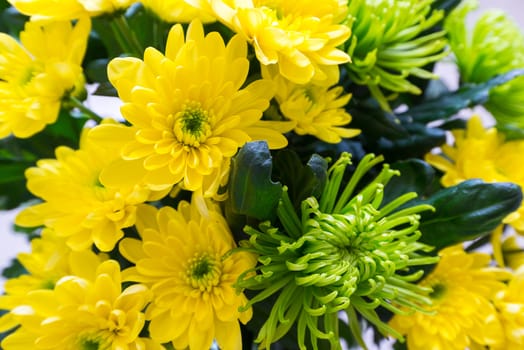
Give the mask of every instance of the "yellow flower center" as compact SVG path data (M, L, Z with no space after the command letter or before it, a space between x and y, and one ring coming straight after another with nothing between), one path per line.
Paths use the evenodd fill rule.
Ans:
M183 105L182 110L175 115L174 133L178 141L187 146L194 147L199 147L201 143L205 141L211 134L211 123L210 125L211 118L210 113L202 108L200 102L192 101Z
M192 287L201 291L210 291L213 287L219 285L222 267L221 261L207 253L196 253L193 259L190 260L186 269L186 280Z
M111 342L107 339L99 334L91 332L86 333L82 333L78 338L78 345L77 350L107 350L111 348Z

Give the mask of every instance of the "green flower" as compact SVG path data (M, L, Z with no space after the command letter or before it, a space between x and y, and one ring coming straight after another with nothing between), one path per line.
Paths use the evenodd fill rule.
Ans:
M347 64L349 76L356 84L366 85L385 111L390 109L382 89L392 92L405 92L419 95L422 91L407 79L411 76L426 79L437 78L434 74L423 68L429 64L437 61L449 54L444 49L447 43L444 37L446 32L440 31L429 33L425 33L443 18L443 11L436 10L432 11L431 7L433 0L400 0L396 1L384 0L351 0L349 4L349 13L347 24L352 30L352 36L346 43L346 49L353 61Z
M433 208L427 205L408 206L398 209L415 197L416 193L408 193L386 204L382 203L384 187L392 176L399 173L385 165L379 175L359 193L354 193L365 173L375 165L382 161L382 157L367 156L361 161L347 185L340 189L346 167L351 163L349 154L345 153L329 170L327 183L320 198L310 197L302 202L300 212L296 213L286 191L278 207L278 216L281 227L265 221L258 228L246 227L245 231L250 236L249 241L243 243L244 248L258 254L259 266L238 278L237 287L258 291L245 308L271 297L274 303L267 319L261 328L256 340L264 349L282 337L295 325L299 348L306 349L306 334L309 333L311 346L316 350L319 339L327 339L335 350L340 348L338 333L338 311L346 311L355 337L362 343L357 316L357 312L376 326L382 333L402 337L378 318L375 308L381 306L395 313L406 313L399 310L398 306L404 306L414 310L421 310L420 306L430 304L427 294L432 290L413 284L422 276L422 271L408 272L409 267L435 263L436 259L419 253L428 251L432 248L419 242L420 233L417 229L420 212Z
M505 73L513 69L524 67L524 36L517 24L508 17L506 13L498 10L492 10L482 14L471 31L467 30L466 21L467 14L478 6L478 2L474 0L465 2L454 10L446 20L445 27L449 34L449 42L456 59L462 81L466 83L482 83L500 74ZM491 91L489 100L485 106L497 120L499 127L511 126L518 128L524 128L524 105L520 102L524 100L524 77L519 77Z

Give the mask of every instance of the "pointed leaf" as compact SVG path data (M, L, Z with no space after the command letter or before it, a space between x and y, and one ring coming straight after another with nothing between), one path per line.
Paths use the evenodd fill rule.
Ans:
M303 165L299 157L296 152L289 150L284 150L279 152L275 158L275 165L276 169L280 175L280 181L288 187L288 192L292 202L297 209L303 200L310 196L314 196L318 198L321 194L327 180L327 171L328 165L326 160L317 154L313 154L306 165Z
M507 82L519 76L524 75L524 69L516 69L497 76L483 83L477 84L469 84L462 87L456 91L448 94L445 94L436 99L432 100L426 102L411 108L407 111L399 115L399 117L411 118L416 121L427 123L436 120L445 119L457 113L462 109L486 103L489 99L490 90Z
M437 210L433 212L422 212L421 217L421 222L419 229L422 233L421 241L440 249L461 242L477 238L489 233L497 227L507 215L519 208L522 200L522 191L518 185L511 183L485 183L478 179L472 179L461 183L455 186L440 190L426 200L420 202L432 205Z
M282 184L271 181L272 165L272 159L266 142L261 141L247 143L243 146L238 153L232 160L229 182L229 199L231 202L231 209L236 214L246 215L261 220L271 219L274 216L277 205L282 193Z

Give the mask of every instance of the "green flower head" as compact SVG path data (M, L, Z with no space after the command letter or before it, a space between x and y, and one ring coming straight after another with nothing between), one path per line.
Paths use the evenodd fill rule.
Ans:
M402 337L378 318L375 308L381 306L395 313L400 313L398 306L405 306L413 310L421 310L420 306L429 304L431 300L427 296L430 290L412 283L421 277L422 271L408 273L408 268L436 262L435 258L425 256L420 253L430 251L431 247L418 242L421 233L417 230L420 212L433 208L425 204L398 209L415 197L416 193L408 193L388 203L383 203L384 187L392 176L399 173L385 165L377 177L361 191L354 193L360 181L367 171L383 159L369 154L361 161L346 186L341 186L346 168L351 162L349 154L345 153L329 169L327 183L320 198L310 197L303 201L297 214L285 191L278 209L279 226L266 222L260 225L258 229L251 227L244 229L250 238L243 246L258 255L259 266L240 277L237 283L238 287L259 291L250 301L247 307L270 297L274 298L274 304L267 319L260 330L257 340L263 349L282 337L295 325L300 349L306 349L306 334L310 336L310 343L316 350L319 339L329 340L333 349L338 349L338 312L346 311L350 321L350 326L357 340L361 341L357 312L372 323L383 333Z
M502 11L496 10L487 11L480 16L472 30L468 30L466 24L466 18L469 12L476 8L479 3L475 0L464 2L449 15L445 23L445 27L449 34L449 42L457 63L462 81L466 83L482 83L500 74L505 73L511 70L524 67L524 36L519 26ZM521 102L524 98L524 77L519 77L509 82L491 90L489 100L485 106L491 112L498 122L498 127L511 126L524 129L524 106Z
M434 74L424 69L426 65L437 61L447 55L445 35L444 31L425 33L443 18L443 11L433 11L431 7L433 0L351 0L349 4L349 15L346 23L352 30L352 36L346 43L346 50L353 60L347 66L349 77L358 84L367 85L373 95L385 110L389 110L389 105L382 89L392 92L405 92L415 94L420 94L422 90L407 80L411 76L427 79L436 78Z

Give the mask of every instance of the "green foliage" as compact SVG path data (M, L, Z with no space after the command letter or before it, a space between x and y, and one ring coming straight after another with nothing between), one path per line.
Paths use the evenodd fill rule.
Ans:
M77 149L80 135L87 118L80 116L73 116L68 110L62 110L57 120L54 124L49 125L41 132L27 139L19 139L11 137L0 140L0 210L12 209L18 207L20 204L33 198L26 188L24 172L29 167L34 165L38 159L45 158L54 158L54 151L57 146L64 145Z
M419 202L433 206L436 210L432 212L425 212L421 214L421 224L418 229L422 232L421 241L440 249L458 243L480 237L489 233L497 227L507 215L519 208L522 201L522 191L518 185L511 183L486 183L477 179L462 182L455 186L438 191L427 199Z
M417 122L426 123L437 120L447 119L465 108L483 104L489 101L490 93L491 90L508 82L520 76L524 75L524 69L516 69L494 77L486 82L477 84L466 84L456 91L445 94L439 97L412 107L407 111L399 115L399 118L411 119Z
M265 220L274 217L278 203L282 194L282 184L271 181L272 163L272 159L266 142L262 141L246 143L232 160L229 182L229 200L233 213L255 218L261 220Z
M313 196L318 197L321 195L327 180L327 172L328 164L325 159L314 153L305 166L303 165L297 153L290 150L283 150L278 153L274 161L276 170L279 174L280 182L287 186L290 198L295 208L299 208L302 201L308 197Z

